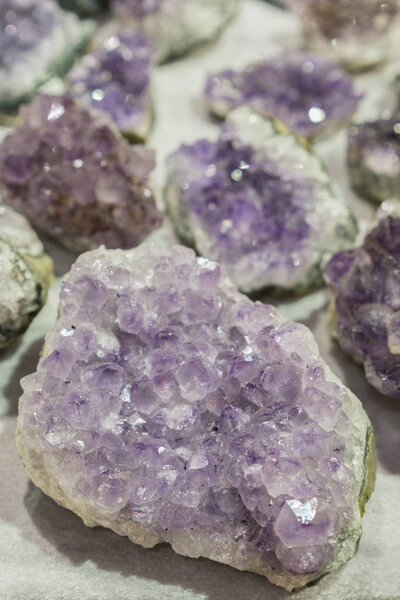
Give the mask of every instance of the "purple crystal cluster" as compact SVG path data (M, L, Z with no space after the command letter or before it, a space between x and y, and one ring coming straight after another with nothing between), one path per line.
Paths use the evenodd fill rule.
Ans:
M91 105L108 113L112 118L119 130L128 137L142 140L146 138L151 125L152 113L150 90L150 77L152 62L152 49L150 41L144 36L139 34L121 34L110 37L103 42L101 48L86 56L70 73L68 81L68 92L86 105Z
M288 588L307 582L325 571L342 551L354 550L360 534L359 496L365 474L364 463L369 422L357 399L330 374L307 327L284 320L273 307L254 302L237 292L218 265L179 245L166 251L148 243L130 251L100 249L80 256L62 283L60 313L55 329L47 335L45 349L36 373L23 378L18 442L21 454L35 482L90 523L101 522L147 546L166 540L179 552L195 556L209 556L241 568L283 578Z
M325 267L324 275L333 299L335 314L335 332L342 350L364 364L367 380L383 394L399 398L400 394L400 235L400 218L395 216L385 216L367 236L361 246L354 250L335 254Z
M277 118L291 130L308 139L313 139L336 129L350 120L361 97L355 90L352 79L338 66L329 60L306 54L293 54L275 58L269 61L256 64L241 71L226 70L209 77L205 89L205 97L210 110L219 117L225 117L229 111L244 104L251 106L266 116Z
M388 58L398 45L399 6L397 0L387 0L383 2L379 0L289 0L290 7L301 16L305 31L305 40L307 45L330 55L348 68L357 70L375 66Z
M348 142L348 164L351 183L355 190L363 196L381 202L387 199L400 197L400 111L388 118L354 125L349 129Z
M21 125L6 138L0 148L0 187L5 201L27 216L34 225L71 249L80 251L103 244L109 247L130 248L140 243L144 237L160 224L161 216L156 207L153 195L148 184L148 176L153 167L153 153L139 146L130 146L115 129L107 115L99 111L83 107L70 97L40 95L28 106L21 108Z
M112 0L112 5L116 13L124 17L131 17L142 18L160 11L163 6L171 2L171 0Z
M223 128L217 142L202 140L192 145L184 145L169 158L166 191L166 202L178 232L184 240L194 244L199 253L219 261L228 272L234 283L244 291L249 292L272 286L288 290L303 289L316 284L321 277L320 264L326 254L351 245L356 233L356 227L351 212L330 190L329 178L320 162L292 134L281 134L271 122L244 108L234 112Z
M52 75L61 71L71 62L76 51L87 42L89 35L89 28L79 22L76 16L62 11L53 0L2 0L0 6L0 106L11 106L32 93L38 85L42 83Z

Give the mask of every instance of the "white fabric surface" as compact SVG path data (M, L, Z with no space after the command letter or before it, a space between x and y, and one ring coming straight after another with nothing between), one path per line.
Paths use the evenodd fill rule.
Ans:
M237 600L281 600L291 596L259 576L240 572L204 559L192 560L177 555L166 545L147 551L107 530L86 528L78 517L60 507L29 482L16 452L14 438L20 378L35 369L44 334L53 324L56 317L59 276L66 272L74 257L48 241L47 248L55 260L57 276L46 306L23 336L9 349L0 353L0 600ZM313 586L292 594L294 600L400 600L400 402L381 396L366 383L362 369L345 356L327 334L326 297L324 289L294 301L281 302L281 308L288 317L301 320L310 326L317 338L323 355L333 369L361 399L374 425L377 443L378 473L375 493L367 507L364 523L364 533L357 556L342 569L329 575ZM219 41L185 59L159 68L155 74L156 123L150 141L157 152L158 166L155 177L157 189L162 187L164 157L182 142L189 142L216 132L218 126L209 119L202 105L201 94L206 74L218 69L231 66L239 67L257 59L278 53L280 49L297 48L300 42L299 25L296 18L261 0L243 0L240 15L228 28ZM372 205L354 196L349 190L345 165L345 133L341 132L332 138L319 143L316 149L324 156L332 175L359 217L370 220L374 209ZM361 88L368 91L359 112L360 117L376 114L391 101L388 87L397 66L391 65L383 71L358 78Z

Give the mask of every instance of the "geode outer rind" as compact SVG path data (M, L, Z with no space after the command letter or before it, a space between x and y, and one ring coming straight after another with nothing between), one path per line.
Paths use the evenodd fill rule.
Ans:
M352 247L356 235L357 227L353 214L331 187L330 179L320 159L310 151L306 144L277 123L258 114L247 107L240 107L229 115L217 142L202 140L191 146L184 145L168 159L167 181L165 191L166 204L178 234L201 254L221 263L235 284L246 293L271 287L280 290L300 292L321 282L321 263L337 249Z
M367 198L380 202L393 198L400 198L400 112L387 119L379 119L375 121L356 124L349 128L348 139L348 165L351 184L357 193Z
M349 70L359 71L374 67L390 58L399 47L398 29L400 24L399 7L397 0L389 0L385 2L378 0L288 0L290 8L301 17L304 29L304 39L306 46L319 53L323 53L340 63Z
M361 95L356 92L352 79L337 65L329 60L309 54L296 53L281 56L249 66L242 71L225 70L208 77L204 94L209 110L218 117L225 118L228 112L241 105L249 105L265 116L278 119L293 131L309 140L325 135L348 123L355 111Z
M114 0L112 4L116 17L116 23L105 27L108 34L113 28L117 30L126 27L127 31L144 33L152 40L154 45L157 61L161 63L180 56L200 45L210 41L218 36L224 27L235 14L238 4L237 0L186 0L165 0L153 2L146 2L142 0Z
M43 246L25 218L9 207L0 204L0 348L6 347L20 334L25 330L31 321L45 303L47 292L53 277L53 267L51 259L44 253Z
M82 61L73 68L68 77L68 92L86 106L92 106L108 113L122 134L131 139L143 142L147 138L152 122L152 108L150 92L150 76L152 64L152 46L147 37L139 34L129 34L112 36L104 41L101 47L84 57Z
M0 147L0 186L5 201L27 216L33 224L71 250L80 252L104 244L108 247L130 248L137 245L161 223L161 215L158 210L148 181L154 162L153 152L140 146L131 146L121 136L106 113L81 106L72 97L39 95L31 103L21 108L21 124L4 141Z
M3 0L0 9L0 107L9 108L31 96L40 85L54 75L64 72L75 56L88 42L92 33L91 23L81 22L75 15L62 11L53 0Z
M381 221L369 232L361 246L353 250L340 252L334 255L327 264L324 270L324 277L330 291L332 318L332 333L337 339L343 351L364 365L366 377L369 383L385 395L400 398L400 302L400 217L389 205L388 212L382 211Z
M58 502L79 514L88 526L104 525L148 548L166 540L179 553L194 557L203 556L267 576L272 581L288 589L306 584L348 560L355 552L361 534L361 513L373 486L372 427L358 399L329 371L308 328L285 320L273 307L252 302L235 289L216 263L196 256L192 250L177 246L167 251L146 243L131 252L98 250L80 256L64 280L60 296L60 315L54 330L48 334L37 372L23 379L17 439L19 450L31 479Z

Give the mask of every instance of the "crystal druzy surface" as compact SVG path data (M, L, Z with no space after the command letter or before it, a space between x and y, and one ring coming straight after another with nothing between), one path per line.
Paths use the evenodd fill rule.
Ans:
M360 96L356 92L351 78L339 67L329 60L305 54L295 54L277 58L251 66L242 71L226 70L209 77L205 89L205 97L210 110L218 116L225 117L230 110L244 104L250 105L267 116L278 118L290 129L308 139L312 139L338 128L350 120L356 109Z
M52 280L52 261L44 252L42 244L26 219L11 208L0 203L0 349L11 343L16 336L24 331L45 302L48 288Z
M150 42L145 36L138 34L122 34L107 38L99 49L88 55L74 68L70 74L68 82L68 92L84 103L105 111L110 115L118 128L124 135L141 140L146 138L150 128L152 117L152 111L150 93L150 76L152 61L152 50Z
M305 41L307 45L319 51L327 53L350 69L363 69L377 65L391 56L398 44L399 6L397 0L387 0L383 2L379 0L289 0L291 8L301 16L305 30Z
M321 278L320 263L331 252L351 246L356 233L355 217L330 187L330 180L321 162L291 133L279 131L274 123L244 106L230 114L217 142L202 140L190 146L184 145L169 158L165 196L168 208L180 236L196 247L200 254L219 261L239 288L247 292L273 287L289 290L303 289L317 283Z
M381 202L386 199L400 197L400 111L388 118L354 125L349 129L348 142L348 164L351 183L355 190L363 196Z
M70 97L40 95L28 106L21 109L21 125L5 139L0 148L0 185L5 201L27 215L36 226L69 248L78 251L96 247L103 242L108 247L130 248L141 242L145 236L160 224L161 217L148 184L148 176L153 167L153 152L138 146L130 146L121 136L105 113L80 106Z
M73 58L78 49L85 44L88 39L91 28L86 24L81 23L74 14L63 12L53 0L2 0L0 6L0 106L5 107L11 106L33 93L36 87L56 73L63 70Z
M18 448L33 481L62 504L77 512L89 525L103 524L147 547L166 540L179 553L195 557L204 556L268 576L273 581L290 589L302 585L353 556L362 530L360 512L370 492L373 478L370 444L370 423L358 400L331 373L322 360L310 331L306 327L284 320L274 307L255 303L239 293L216 263L196 256L193 250L178 245L167 251L148 243L130 251L99 249L80 256L63 282L60 297L60 315L55 329L48 334L37 371L22 380L24 392L20 404Z
M383 394L400 398L400 271L400 222L399 213L391 215L382 210L382 221L369 233L360 247L350 251L336 253L327 264L324 273L325 279L330 289L335 313L333 333L337 336L340 346L345 352L364 364L367 380Z
M198 45L209 41L217 36L229 20L235 13L238 2L234 0L175 0L112 0L111 4L117 21L116 27L126 27L127 31L137 31L147 34L152 40L155 48L156 58L160 63L186 53Z

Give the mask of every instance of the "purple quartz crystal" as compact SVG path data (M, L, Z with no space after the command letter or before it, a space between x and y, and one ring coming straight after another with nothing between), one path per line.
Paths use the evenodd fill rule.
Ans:
M60 314L55 329L48 334L37 372L24 378L20 406L18 447L32 480L61 503L78 513L89 524L103 524L147 547L167 540L177 552L195 557L205 556L265 575L289 589L304 584L353 556L361 531L360 507L366 500L365 479L374 476L364 465L371 425L358 400L332 374L322 360L310 331L306 327L284 320L274 307L252 302L236 290L216 262L196 257L194 251L178 245L167 251L148 243L129 251L99 249L80 256L63 282L60 297Z
M86 24L81 24L75 15L63 12L53 0L1 0L0 7L0 106L11 106L32 93L36 87L56 73L63 70L72 60L77 50L87 42L90 30Z
M386 216L380 222L367 236L361 246L354 250L336 253L327 264L324 271L325 279L330 288L335 312L335 333L344 352L363 362L368 381L382 393L391 396L400 398L400 218L395 216Z
M330 61L306 54L295 54L277 58L251 66L242 71L227 70L210 76L207 81L205 91L206 100L211 111L218 116L225 117L230 110L244 104L250 105L264 115L277 118L289 128L307 139L311 139L335 130L350 120L355 111L361 96L356 93L352 80L342 69Z
M164 4L171 4L171 0L112 0L112 4L117 14L124 17L132 17L142 18L160 11Z
M193 244L200 253L220 262L238 287L247 292L258 290L270 286L292 290L308 287L317 283L321 276L320 265L326 254L351 246L357 231L351 212L330 188L329 179L320 161L292 134L279 132L271 121L243 107L231 113L217 142L202 140L190 146L184 145L169 158L166 192L166 202L178 232L183 239Z
M21 110L21 125L5 139L0 148L0 185L5 201L28 216L34 225L71 249L80 251L103 244L109 247L131 248L141 242L145 236L160 224L161 217L148 184L148 176L153 167L153 153L139 146L131 146L122 138L105 113L80 106L70 97L39 95L32 103Z
M372 67L387 59L398 45L399 5L397 0L387 0L383 2L379 0L289 0L290 7L301 16L305 32L305 41L308 46L325 53L342 63L348 68L357 70Z
M138 34L121 34L107 38L99 49L88 55L74 68L70 74L68 82L68 92L86 105L91 105L107 112L112 118L118 128L124 135L141 140L146 138L151 125L152 115L150 92L150 75L152 60L152 51L150 42L145 36Z
M361 124L356 124L349 129L348 144L348 163L351 183L355 190L363 196L381 202L386 199L400 197L400 111L391 117Z

